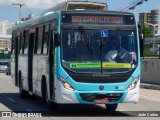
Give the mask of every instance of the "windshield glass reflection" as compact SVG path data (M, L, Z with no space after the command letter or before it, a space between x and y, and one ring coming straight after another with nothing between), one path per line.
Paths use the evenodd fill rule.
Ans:
M135 31L131 30L90 30L79 29L75 30L63 30L62 33L61 51L61 55L62 65L67 68L73 71L78 72L102 72L106 73L111 72L125 72L130 70L136 67L137 63L137 47Z

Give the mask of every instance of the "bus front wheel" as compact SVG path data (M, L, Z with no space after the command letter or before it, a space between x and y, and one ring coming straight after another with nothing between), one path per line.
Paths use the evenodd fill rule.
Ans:
M57 108L57 103L54 102L49 99L47 89L46 90L46 96L45 94L47 106L49 110L56 110ZM47 87L46 86L46 88L47 88Z
M42 96L43 100L47 103L47 106L49 110L56 110L57 108L57 103L54 102L49 99L47 87L46 81L44 77L42 79Z
M105 104L107 112L108 111L115 111L117 109L118 105L119 104Z

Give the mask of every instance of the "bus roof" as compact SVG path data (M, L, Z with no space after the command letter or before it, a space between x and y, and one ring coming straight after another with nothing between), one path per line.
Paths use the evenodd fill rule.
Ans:
M80 13L78 12L83 13L83 12L86 13L91 13L94 14L92 13L98 14L96 13L109 14L115 14L128 15L133 15L133 13L129 12L113 11L103 10L64 10L60 12L65 13Z
M17 30L21 28L23 27L21 26L25 27L25 26L33 21L36 21L34 20L45 18L44 16L46 16L50 14L50 15L55 12L58 11L73 10L79 9L92 10L107 10L108 5L106 3L98 2L92 2L87 0L81 1L83 0L79 1L81 0L66 0L66 1L59 4L39 14L33 18L30 19L26 21L19 25L19 24L11 28L11 30Z

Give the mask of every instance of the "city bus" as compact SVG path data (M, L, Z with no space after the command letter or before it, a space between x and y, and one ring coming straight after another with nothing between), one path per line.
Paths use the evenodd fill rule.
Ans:
M54 11L35 17L12 28L11 71L11 78L16 86L19 86L19 93L21 98L26 98L34 95L42 97L47 103L48 109L56 109L58 104L103 104L106 106L106 110L116 110L119 103L137 103L139 96L140 79L141 75L140 70L140 41L138 27L136 23L134 15L132 13L124 12L119 12L103 10L63 10L61 11Z

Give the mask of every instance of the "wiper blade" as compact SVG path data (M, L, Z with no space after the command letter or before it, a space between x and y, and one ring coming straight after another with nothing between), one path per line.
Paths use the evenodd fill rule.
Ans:
M117 33L119 31L119 27L116 27L116 29L105 41L105 43L103 40L102 45L103 46L109 43L112 39Z
M104 43L103 38L102 36L100 47L100 52L101 66L101 73L103 73L102 67L103 68L102 62L103 62L102 58L103 46L109 43L119 30L118 26L117 28L116 26L116 30L109 36L105 42Z
M83 33L85 41L89 41L88 42L87 46L88 48L91 52L91 60L93 57L93 47L90 39L88 39L87 35L83 27L81 26L79 26L79 29L81 33L82 35Z

